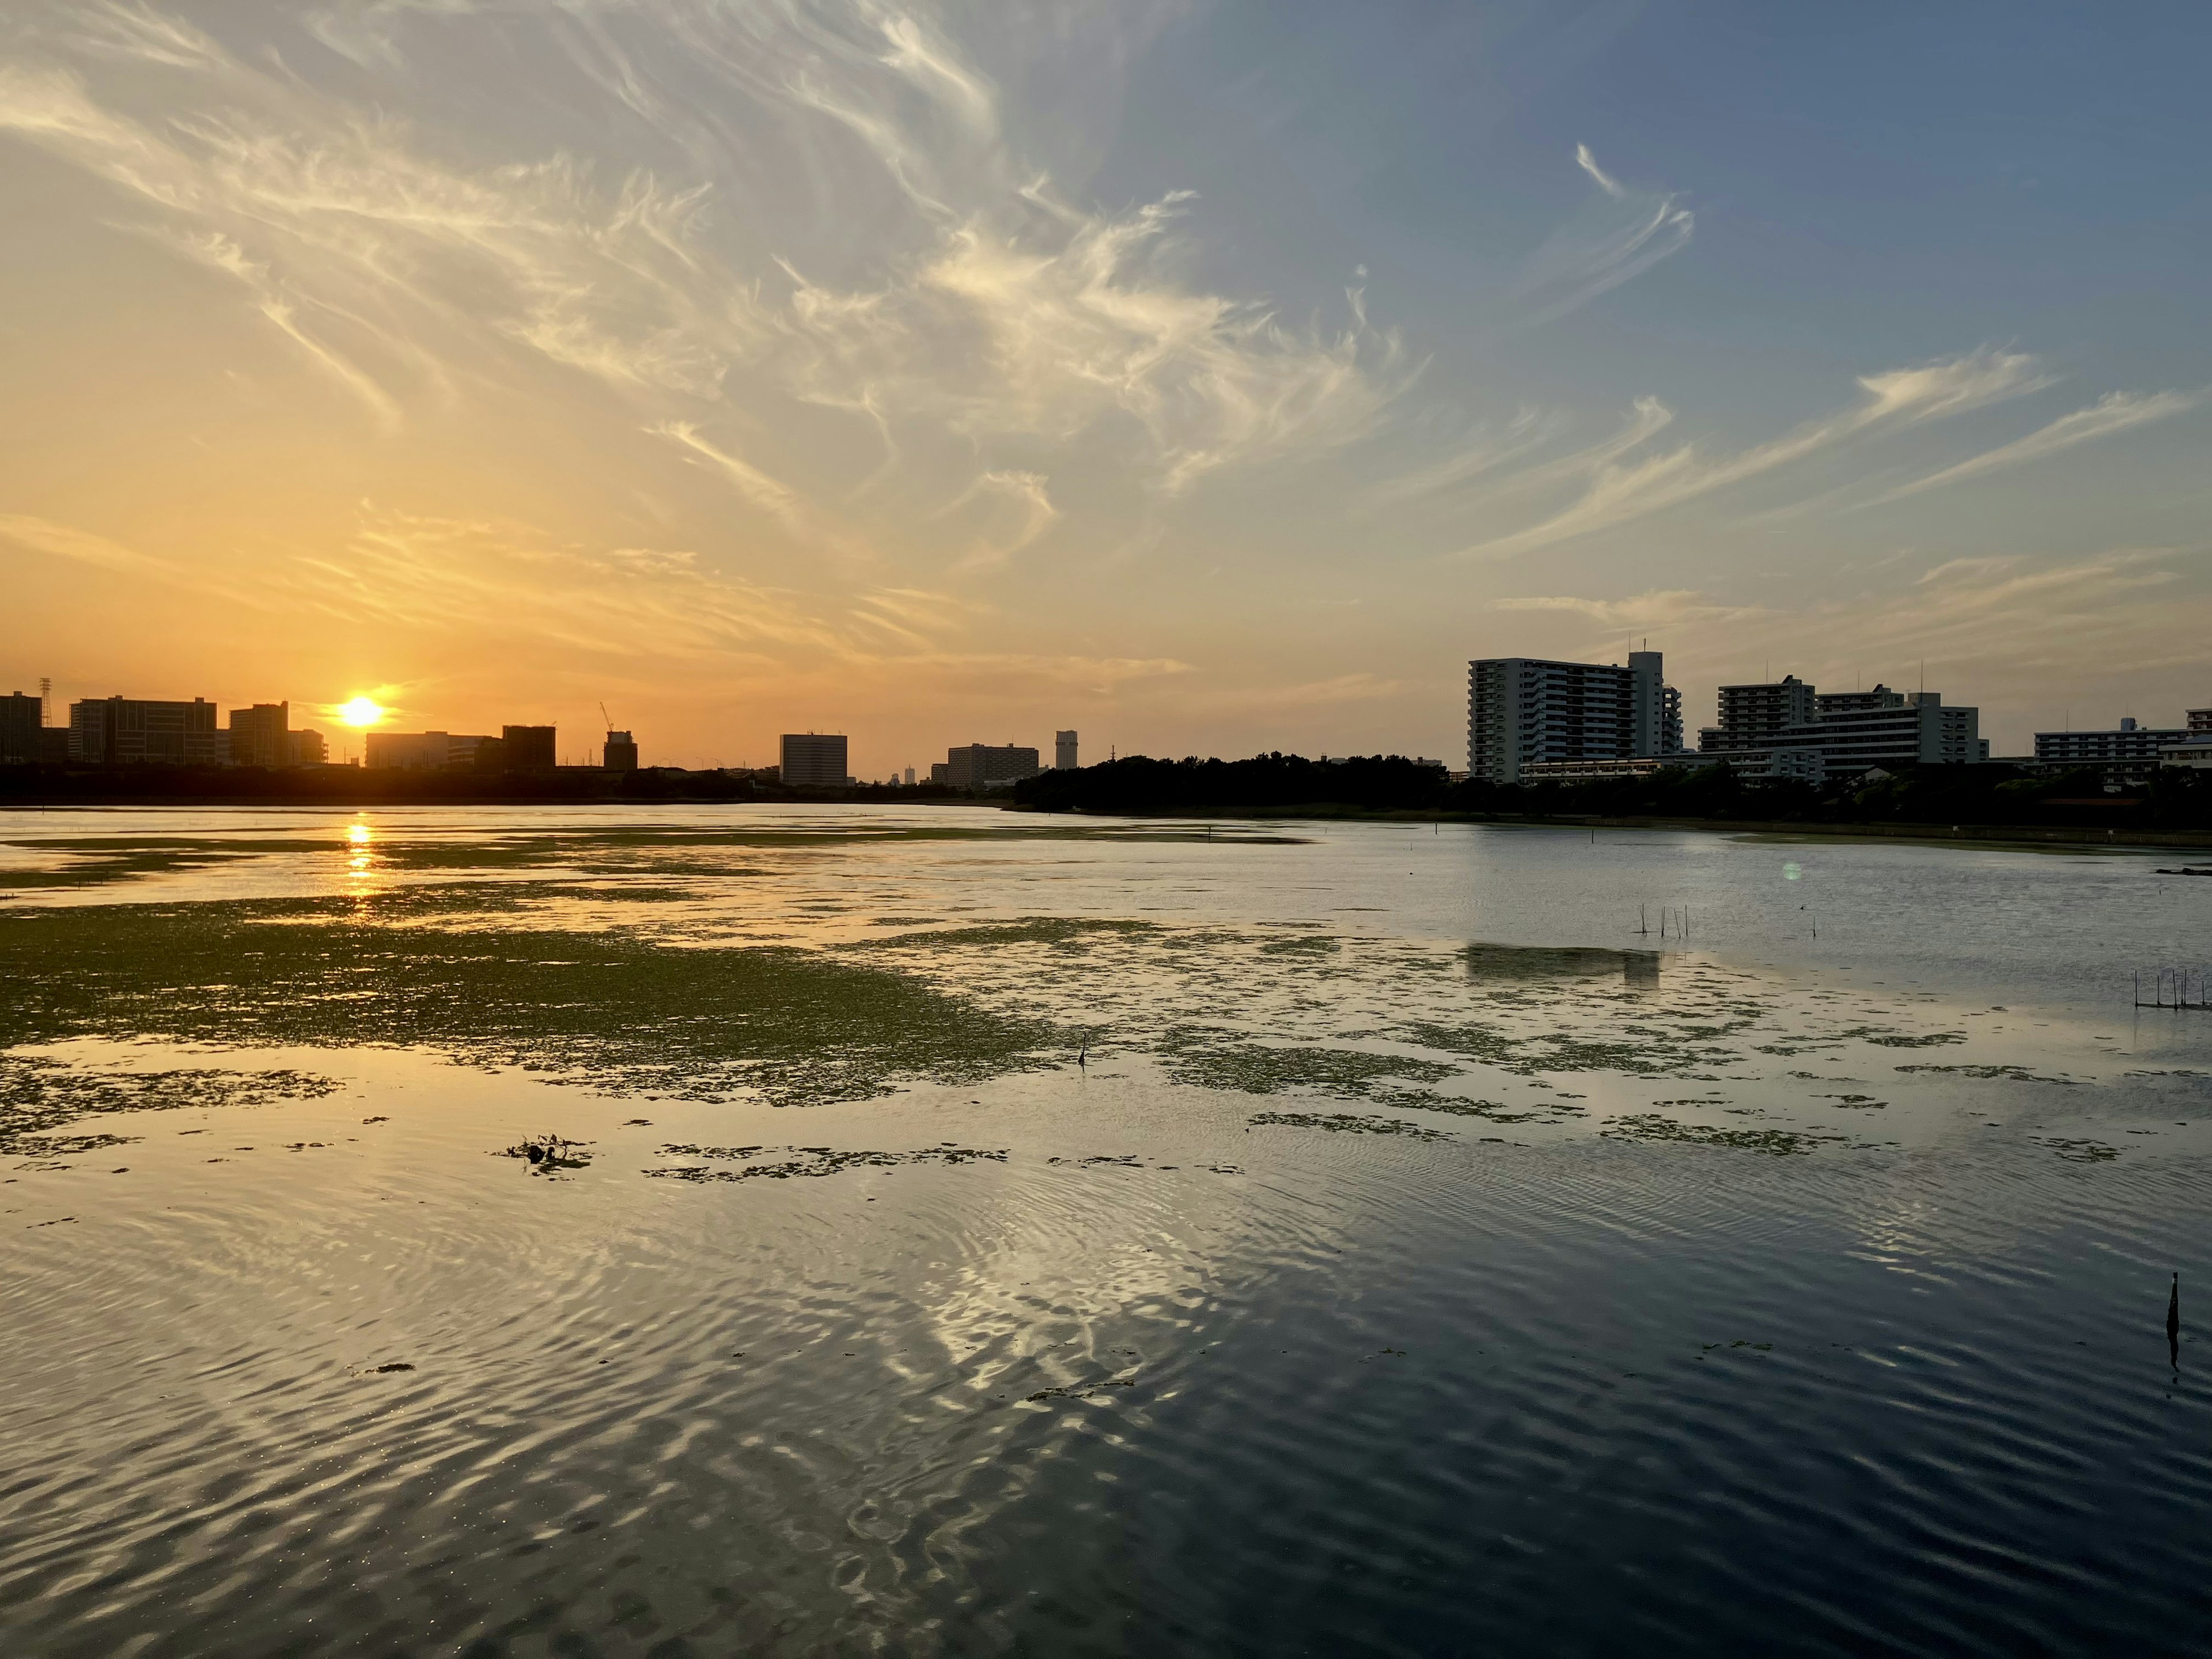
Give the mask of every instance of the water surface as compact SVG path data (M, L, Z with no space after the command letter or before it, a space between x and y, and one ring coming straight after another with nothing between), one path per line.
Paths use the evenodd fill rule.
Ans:
M2134 1008L2134 975L2200 952L2212 884L2157 874L2172 855L1414 824L1139 823L831 809L19 813L0 826L0 1203L10 1409L0 1431L0 1632L32 1654L1405 1653L2203 1651L2212 1422L2190 1327L2168 1351L2167 1286L2205 1279L2212 1015Z

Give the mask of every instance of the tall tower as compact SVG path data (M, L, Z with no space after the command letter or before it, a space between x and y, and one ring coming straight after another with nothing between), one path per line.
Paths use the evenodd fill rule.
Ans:
M1063 730L1055 732L1055 769L1067 770L1079 769L1078 748L1078 732L1073 730Z

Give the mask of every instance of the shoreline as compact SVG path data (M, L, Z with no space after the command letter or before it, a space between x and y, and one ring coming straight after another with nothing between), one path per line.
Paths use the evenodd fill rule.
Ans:
M1588 815L1535 816L1396 809L1372 809L1316 804L1296 807L1194 807L1167 811L1123 811L1106 815L1076 811L1063 814L1031 808L1013 808L1044 817L1110 816L1146 818L1216 818L1472 823L1507 827L1582 829L1684 830L1705 832L1920 841L1960 844L1979 842L2033 844L2099 848L2212 848L2212 831L2100 829L2092 826L1904 823L1893 822L1833 822Z
M1493 814L1410 808L1374 808L1322 803L1286 806L1188 806L1172 809L1054 810L1020 805L1005 798L874 795L865 790L788 789L749 793L680 791L639 794L504 791L448 794L369 789L356 793L171 794L137 792L48 799L0 798L0 814L142 808L276 810L340 811L447 807L639 808L832 805L992 808L1040 817L1231 820L1462 823L1522 828L1675 830L1709 833L2105 848L2212 849L2212 831L2140 830L2097 826L1700 818L1645 816Z

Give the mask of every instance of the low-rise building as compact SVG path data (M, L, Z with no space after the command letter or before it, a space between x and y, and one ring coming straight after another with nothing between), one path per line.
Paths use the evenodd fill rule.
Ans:
M955 788L978 792L1008 787L1040 773L1039 751L1032 746L973 744L949 749L947 761L941 769L933 765L931 780Z
M2196 733L2195 719L2198 712L2212 717L2212 710L2191 712L2191 726L2184 728L2142 727L2132 718L2123 718L2115 729L2105 730L2039 732L2035 734L2035 757L2039 763L2069 766L2130 761L2154 767L2165 746L2186 743ZM2209 720L2201 736L2212 738L2212 720Z
M371 731L365 738L365 764L368 769L420 770L442 769L453 763L453 738L442 730L415 733Z
M1521 766L1518 781L1523 784L1613 781L1652 777L1670 763L1656 757L1640 757L1599 758L1528 762Z
M191 702L129 699L118 696L104 699L86 699L71 703L68 759L77 763L101 765L158 763L210 766L221 764L227 757L227 747L218 729L216 704L196 697Z
M1701 732L1700 757L1709 760L1725 760L1746 779L1796 779L1819 784L1832 777L1853 777L1872 769L1907 765L1970 763L1988 758L1988 743L1978 735L1977 708L1943 705L1941 694L1924 690L1906 694L1880 684L1869 690L1823 694L1790 675L1780 682L1723 687L1721 726Z

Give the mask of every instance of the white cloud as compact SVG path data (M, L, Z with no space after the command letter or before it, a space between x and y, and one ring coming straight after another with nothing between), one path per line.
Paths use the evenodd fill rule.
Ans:
M950 513L982 500L995 500L1001 510L992 514L987 531L957 568L968 571L999 567L1041 536L1060 515L1048 494L1048 478L1033 471L1006 469L985 471L945 509Z
M2196 409L2203 400L2200 395L2166 392L2153 394L2109 393L2093 404L2074 411L2021 438L1887 491L1867 505L1883 505L1932 489L2049 457L2079 444L2100 439Z
M1522 279L1522 293L1536 302L1530 324L1557 319L1628 281L1686 247L1694 234L1695 218L1677 193L1633 190L1601 169L1587 145L1577 145L1575 162L1597 186L1600 194L1529 256Z
M1709 458L1693 443L1635 461L1619 460L1639 439L1587 454L1588 481L1579 498L1541 521L1468 548L1469 556L1504 558L1607 529L1782 468L1868 434L1899 431L2040 389L2051 383L2031 356L1984 349L1961 356L1860 378L1863 397L1857 405L1733 454ZM1665 412L1654 400L1650 413L1629 430L1656 429Z
M415 397L501 374L501 342L580 372L672 423L731 402L763 412L784 398L853 412L878 433L888 471L905 457L896 431L906 422L988 448L1007 437L1074 446L1117 421L1140 434L1131 482L1173 496L1216 471L1357 441L1410 381L1395 336L1370 325L1356 294L1342 326L1293 325L1262 299L1204 293L1174 277L1185 192L1117 213L1069 204L1008 146L994 82L924 9L894 10L868 0L741 9L679 3L650 12L586 4L559 38L596 82L680 139L702 171L678 183L635 169L610 185L572 155L468 167L437 155L428 136L244 58L152 11L106 8L78 46L193 71L167 83L159 118L132 118L69 67L0 65L0 127L61 157L135 204L167 241L246 287L258 312L311 364L392 427ZM730 216L764 204L762 173L779 155L836 179L874 281L830 285L792 275L787 299L763 296L777 259L746 257L763 228ZM310 15L317 38L366 69L397 71L407 28L507 8L443 0L384 0ZM822 123L850 132L907 210L870 215Z

